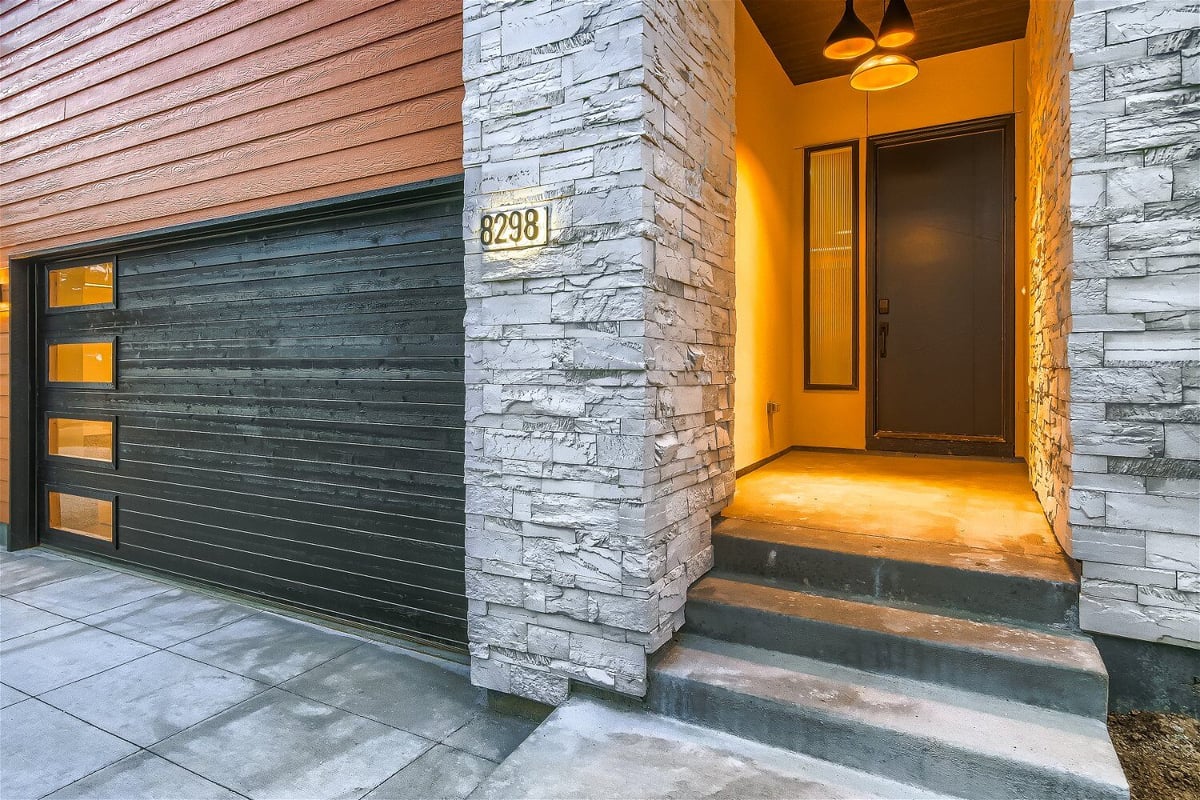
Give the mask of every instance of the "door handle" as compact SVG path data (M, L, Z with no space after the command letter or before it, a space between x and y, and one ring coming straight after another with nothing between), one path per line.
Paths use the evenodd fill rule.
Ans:
M886 358L887 352L887 341L889 329L889 324L886 322L880 322L878 328L878 349L880 358Z

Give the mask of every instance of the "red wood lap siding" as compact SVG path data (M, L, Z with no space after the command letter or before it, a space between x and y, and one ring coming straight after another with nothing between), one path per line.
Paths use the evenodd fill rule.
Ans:
M11 256L42 249L461 173L461 6L439 0L27 0L0 3L0 265ZM0 433L7 435L7 328L0 325ZM7 520L7 439L0 465L0 521Z

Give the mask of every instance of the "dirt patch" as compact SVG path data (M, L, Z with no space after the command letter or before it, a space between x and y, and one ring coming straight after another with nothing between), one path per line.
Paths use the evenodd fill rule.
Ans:
M1200 800L1200 720L1184 715L1135 711L1125 714L1109 714L1108 726L1115 748L1130 784L1132 800Z

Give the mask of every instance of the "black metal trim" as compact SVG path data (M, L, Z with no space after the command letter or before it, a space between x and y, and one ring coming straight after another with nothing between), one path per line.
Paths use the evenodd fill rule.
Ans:
M805 148L803 158L804 181L803 186L803 333L803 390L827 390L858 391L860 364L859 358L860 340L859 322L860 308L859 302L860 276L860 184L860 160L859 139L846 141ZM811 382L811 342L810 325L811 321L810 254L809 241L810 237L811 203L810 163L812 153L850 147L852 160L852 324L852 381L848 384L820 384Z
M967 134L1000 131L1004 139L1004 184L1001 188L1006 198L1004 220L1006 231L1003 238L1005 274L1001 298L1003 321L1002 414L1000 439L986 440L982 437L892 435L876 429L877 404L877 336L867 336L865 433L867 450L932 454L980 456L1006 458L1015 458L1015 315L1015 116L1007 114L876 136L867 138L866 208L867 264L866 270L870 328L873 332L878 325L876 258L876 159L880 147L934 140Z
M9 487L10 519L7 549L12 551L33 547L38 543L39 504L37 494L37 472L38 454L36 426L39 382L35 377L38 363L37 269L30 263L11 258L9 262L10 310L10 395Z
M163 246L224 236L232 232L267 229L294 225L298 222L359 210L389 207L410 198L415 201L440 199L463 193L464 178L461 174L332 198L328 198L235 215L186 223L77 244L42 249L12 255L14 259L28 260L36 258L40 260L85 257L116 250L126 254Z

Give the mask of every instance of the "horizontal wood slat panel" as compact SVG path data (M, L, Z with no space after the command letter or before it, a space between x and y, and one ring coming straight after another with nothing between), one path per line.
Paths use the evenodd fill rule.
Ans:
M114 5L103 8L59 31L54 36L44 38L18 51L0 57L0 76L3 80L0 97L7 98L52 79L66 71L79 69L118 49L123 49L205 13L233 0L197 0L184 5L170 5L171 0L122 0ZM94 43L90 41L111 30L115 33ZM54 56L53 64L45 62Z
M461 117L461 96L455 86L436 93L314 124L187 159L179 160L42 197L8 205L1 210L7 225L16 226L31 220L51 220L56 214L66 214L84 204L112 206L139 196L165 191L178 195L188 186L225 177L235 172L242 174L329 154L331 140L344 149L394 140L423 133L431 126L453 126ZM339 92L338 108L345 97Z
M0 92L1 161L7 178L0 195L5 226L1 256L450 175L461 171L461 10L438 0L285 0L269 3L247 3L120 0L117 4L73 3L52 9L10 33L37 25L70 37L52 45L40 38L13 40L24 45L0 58L12 71ZM85 38L75 32L103 19Z
M43 174L58 168L76 165L82 161L121 151L124 157L139 158L144 147L177 134L201 130L215 123L241 117L243 125L257 126L264 109L381 74L395 71L445 53L461 58L461 25L458 19L449 19L340 53L213 94L167 107L151 114L115 124L112 120L144 111L144 105L123 104L71 118L64 123L41 130L38 137L16 140L0 151L0 160L12 181ZM246 136L230 133L211 137L222 143L245 140ZM393 92L407 84L402 73L393 77ZM196 91L209 90L209 86L199 85ZM462 68L456 67L452 72L457 76Z
M388 73L356 81L274 106L269 112L251 114L203 127L193 128L165 139L149 141L143 146L98 156L84 163L73 163L49 172L44 171L45 161L39 166L34 158L13 165L8 182L0 190L0 203L6 205L122 176L122 184L138 175L138 171L175 164L185 159L220 151L225 142L249 142L289 132L311 131L318 124L332 124L334 120L379 109L380 97L396 101L383 107L393 114L414 111L404 107L402 102L457 88L461 81L454 71L462 56L452 52L412 66L410 70L396 74ZM25 180L20 179L21 170L16 167L25 167L29 172ZM329 120L322 119L316 114L322 110ZM59 194L53 200L59 201L68 196ZM172 174L183 170L172 165Z
M371 143L245 172L236 172L220 178L174 188L164 187L158 192L58 216L8 227L9 235L19 241L41 241L55 235L80 234L168 215L185 213L198 208L210 208L222 202L269 199L281 192L291 192L335 184L372 171L394 172L422 166L432 160L443 162L457 154L461 157L461 139L449 139L448 132L460 137L460 123L451 122L440 128L407 135L399 139ZM439 114L452 118L462 101L456 96L443 98L439 105ZM233 171L238 166L235 161L227 166Z
M430 188L406 204L378 205L368 210L283 218L209 234L191 243L142 247L127 254L117 251L116 308L42 315L45 338L116 336L116 389L48 387L41 392L42 415L116 418L116 465L42 458L39 481L111 494L118 498L117 545L107 556L458 647L465 643L464 528L465 521L462 189ZM95 550L101 546L43 528L46 541ZM395 319L409 319L404 330L391 327Z
M53 34L78 21L81 15L79 9L68 7L80 5L72 0L28 0L0 16L0 53L8 54L16 51ZM114 4L119 0L95 0L85 11L91 13Z

